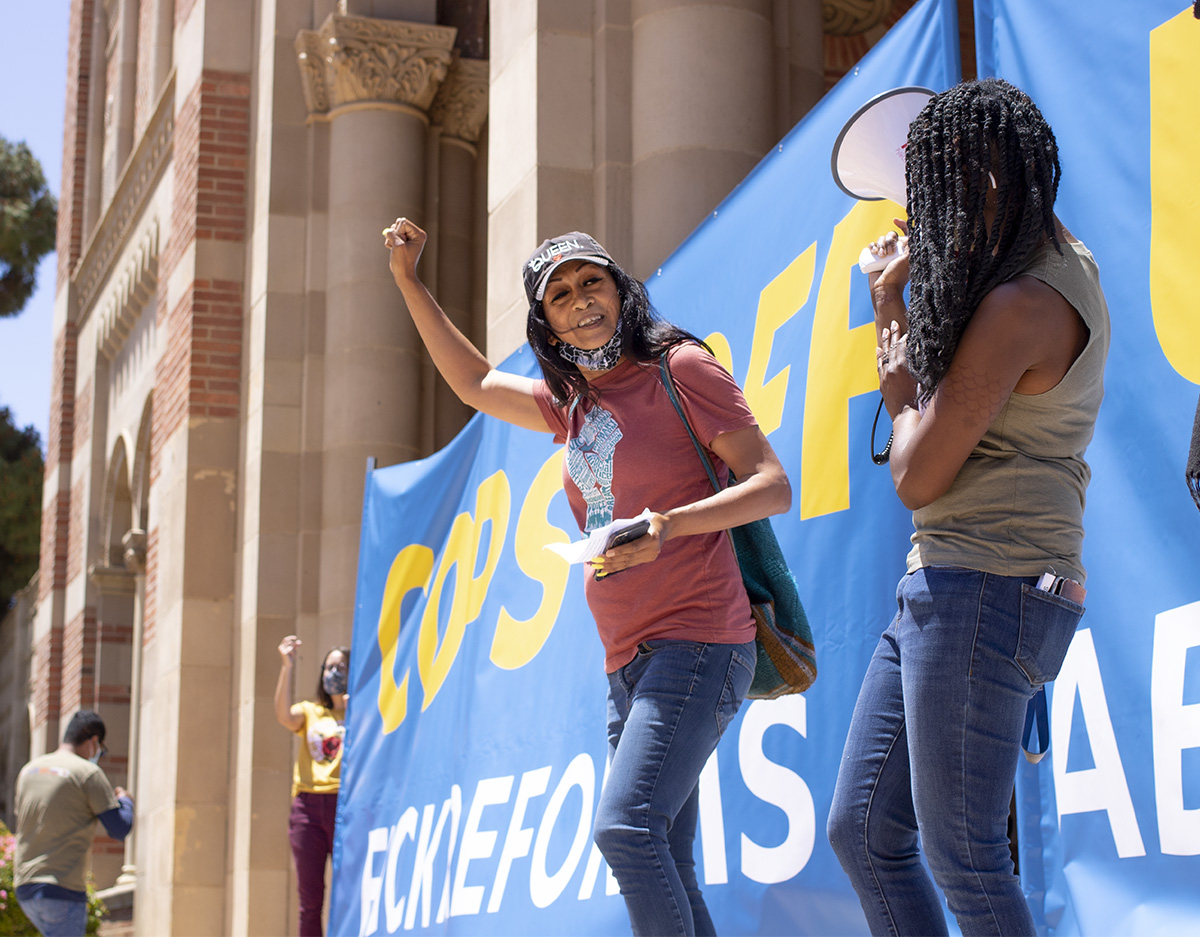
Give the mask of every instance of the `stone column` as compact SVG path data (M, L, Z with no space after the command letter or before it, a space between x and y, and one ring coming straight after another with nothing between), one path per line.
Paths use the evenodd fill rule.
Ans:
M632 32L630 4L606 1L596 7L594 51L595 112L594 163L595 169L593 183L595 210L594 230L590 231L621 264L632 265L632 213L630 196L632 173Z
M347 636L352 618L365 459L374 455L382 467L417 456L420 448L422 346L388 270L379 230L398 215L410 215L424 227L426 155L429 107L449 67L455 31L447 27L333 14L318 31L301 30L296 41L311 121L329 121L329 193L324 374L319 643L324 647Z
M133 600L133 622L130 685L129 759L127 767L127 782L132 794L136 798L139 790L138 779L140 732L140 710L142 699L142 647L144 636L145 565L146 553L146 531L132 528L122 536L123 557L126 568L134 583ZM135 829L126 837L124 863L118 884L134 883L136 877L135 844L137 834Z
M776 137L780 139L792 129L821 97L824 91L823 52L822 0L774 0L776 57Z
M773 4L770 0L647 0L633 5L632 72L632 143L633 273L645 278L761 159L775 140Z
M484 243L477 243L475 227L477 201L483 194L476 191L478 144L487 113L489 64L486 60L456 58L433 104L431 118L437 135L436 212L437 230L436 259L439 302L453 323L478 346L483 346L486 336L475 332L472 314L477 251L483 251ZM425 367L433 387L432 422L428 450L437 450L448 443L475 411L461 402L433 367L426 354Z
M599 1L585 3L556 0L505 0L491 3L489 14L490 94L488 124L487 350L488 359L497 364L524 344L528 306L521 280L522 265L530 252L544 238L572 230L595 231L594 119L596 104L594 29Z

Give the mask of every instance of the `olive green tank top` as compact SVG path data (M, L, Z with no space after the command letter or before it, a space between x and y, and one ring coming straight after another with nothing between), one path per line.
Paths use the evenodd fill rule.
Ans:
M1091 333L1085 347L1058 385L1036 396L1013 393L966 461L948 490L938 499L913 513L915 531L906 564L910 572L925 566L955 565L1008 576L1035 576L1052 567L1057 574L1083 582L1086 575L1081 560L1083 533L1082 520L1090 469L1083 456L1092 436L1103 391L1103 373L1110 337L1109 317L1094 258L1080 242L1062 241L1062 256L1049 244L1035 252L1022 274L1033 276L1055 289L1076 309Z

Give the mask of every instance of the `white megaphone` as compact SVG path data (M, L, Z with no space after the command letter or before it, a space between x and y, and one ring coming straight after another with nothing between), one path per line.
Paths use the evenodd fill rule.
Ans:
M935 93L918 85L893 89L879 94L860 107L846 123L837 137L832 151L831 168L835 182L845 193L862 200L890 199L903 209L907 203L905 171L905 152L910 124ZM865 247L858 263L863 273L883 269L894 256L880 257ZM907 239L901 238L901 251L906 249Z

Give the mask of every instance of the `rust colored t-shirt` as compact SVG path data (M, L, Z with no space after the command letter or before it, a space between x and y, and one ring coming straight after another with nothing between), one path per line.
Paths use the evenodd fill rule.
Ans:
M568 444L563 469L564 489L581 530L593 530L618 518L635 516L646 508L659 513L712 496L713 488L685 428L662 386L657 362L638 362L626 357L615 369L590 381L598 401L581 400L574 408L556 406L547 386L539 381L535 398L557 441ZM606 653L606 670L611 673L630 661L642 641L663 638L734 644L753 640L755 628L735 557L724 531L669 539L655 560L596 581L591 566L585 568L585 594ZM707 351L691 343L672 348L668 361L681 403L701 442L708 448L718 435L757 425L737 383ZM727 483L728 468L709 451L722 485Z

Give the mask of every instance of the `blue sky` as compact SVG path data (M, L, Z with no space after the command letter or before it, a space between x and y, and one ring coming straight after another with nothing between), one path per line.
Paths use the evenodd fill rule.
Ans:
M69 0L0 0L0 18L6 34L12 39L0 60L0 134L12 142L25 141L42 165L51 190L58 196L61 184L62 132L65 98L69 12ZM37 291L18 317L0 318L0 405L9 407L18 426L34 425L41 436L44 450L48 422L56 255L51 252L39 266Z

